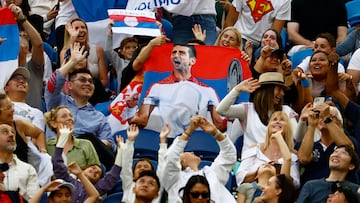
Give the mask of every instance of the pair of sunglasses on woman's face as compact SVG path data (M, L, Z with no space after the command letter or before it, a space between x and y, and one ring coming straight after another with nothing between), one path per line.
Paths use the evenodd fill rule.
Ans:
M209 193L207 192L190 192L190 194L192 197L192 198L196 199L200 197L201 196L203 198L209 198Z

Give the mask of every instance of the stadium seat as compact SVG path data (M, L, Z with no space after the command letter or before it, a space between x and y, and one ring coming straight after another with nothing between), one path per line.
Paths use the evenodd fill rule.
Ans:
M108 196L112 194L119 193L119 192L123 192L122 183L122 181L120 177L119 178L117 182L113 188L108 192L107 191Z
M117 203L121 202L121 201L123 194L122 192L117 192L119 193L115 193L108 196L103 200L103 203Z
M191 135L189 140L184 150L184 151L189 152L193 152L203 160L212 161L214 161L220 150L220 149L217 142L216 141L213 137L213 136L203 131L194 131Z
M288 36L286 28L283 28L280 34L281 34L282 42L282 46L283 48L281 49L285 50L286 50L286 49L288 45Z
M311 56L313 52L314 51L310 48L305 49L301 50L300 50L296 52L291 56L292 68L293 69L295 69L303 60L304 59L308 56Z
M159 136L159 132L157 132L147 129L140 129L140 132L134 143L134 159L139 158L146 157L150 159L151 160L157 160L159 147L160 140ZM126 130L125 130L114 133L114 137L118 135L122 136L125 139L127 139L127 135Z
M57 50L56 50L48 43L47 42L43 42L43 45L45 53L47 54L52 64L53 71L55 69L56 69L59 64L58 55Z

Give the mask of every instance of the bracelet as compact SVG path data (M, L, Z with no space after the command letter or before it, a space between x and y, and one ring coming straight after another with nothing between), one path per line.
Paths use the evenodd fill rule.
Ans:
M184 131L182 134L183 135L189 138L190 138L190 135Z
M222 132L219 130L217 130L216 134L213 136L216 140L221 134L222 136Z
M301 86L306 88L307 87L311 86L310 85L310 82L308 78L307 78L303 80L301 80Z
M17 19L17 23L21 25L26 21L27 21L27 19L25 15L24 16L22 19Z

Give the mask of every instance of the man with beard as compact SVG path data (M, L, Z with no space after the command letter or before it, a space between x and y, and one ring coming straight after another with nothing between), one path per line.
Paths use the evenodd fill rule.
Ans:
M171 133L169 134L168 138L173 138L180 134L189 126L191 117L195 115L201 115L206 117L210 115L212 120L216 127L222 131L226 129L226 124L216 111L215 109L217 104L219 103L219 99L214 89L202 83L191 75L191 68L196 62L196 51L193 45L183 45L175 44L172 50L170 58L174 69L170 76L169 76L163 80L153 84L149 89L141 107L134 117L129 120L129 123L134 123L141 127L146 127L160 132L162 126L166 123L169 123L172 129Z
M0 124L0 162L9 164L9 169L4 173L5 175L3 183L5 187L5 191L18 191L22 195L25 200L29 201L36 193L39 188L39 184L38 177L35 170L31 165L19 160L15 154L12 153L16 150L15 130L10 125L6 124Z

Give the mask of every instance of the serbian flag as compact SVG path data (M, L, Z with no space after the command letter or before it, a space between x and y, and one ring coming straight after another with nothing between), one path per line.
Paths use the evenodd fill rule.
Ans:
M251 77L251 72L249 68L248 63L241 58L241 53L239 49L226 47L214 46L203 46L200 45L196 46L197 58L195 65L191 69L191 74L201 82L213 88L217 95L220 101L232 88L243 80ZM111 113L108 117L108 121L111 127L113 133L123 130L128 126L127 119L133 117L136 112L133 105L129 106L129 98L138 98L138 105L141 105L146 93L151 85L162 80L170 75L173 70L173 66L170 58L173 45L169 43L162 46L155 46L143 67L144 75L141 73L134 78L131 82L117 97L110 105L109 109ZM159 132L163 126L160 121L159 123L150 127L148 125L146 128ZM242 94L238 102L244 101L248 101L249 95Z
M240 50L235 48L228 47L196 45L197 58L195 63L191 70L192 75L196 78L214 89L221 100L234 86L235 86L243 80L251 77L251 72L247 62L242 59ZM139 99L140 104L148 89L153 83L163 79L169 75L173 70L173 66L170 60L171 51L174 45L169 43L162 46L161 47L157 46L153 49L150 56L144 65L145 72L143 88L140 100ZM242 93L242 97L237 102L248 101L248 95Z
M156 36L160 36L161 32L158 25L156 23L155 13L148 11L131 10L119 9L109 9L108 11L109 17L115 22L111 30L115 33L122 33L135 35Z
M4 87L14 71L18 66L18 57L20 45L20 42L18 26L14 16L10 9L6 7L0 9L0 38L5 40L1 43L0 48L0 92L4 93Z

